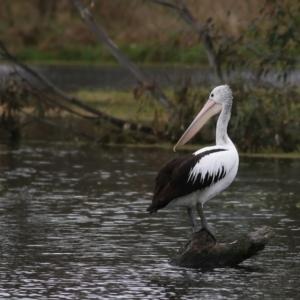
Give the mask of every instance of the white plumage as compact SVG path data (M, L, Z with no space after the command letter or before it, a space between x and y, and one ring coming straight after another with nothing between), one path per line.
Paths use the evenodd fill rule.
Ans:
M209 226L203 212L203 204L228 187L234 179L237 173L239 161L238 153L234 145L227 134L227 126L230 119L232 100L232 93L228 85L224 85L215 88L211 93L209 99L206 104L192 123L182 136L173 150L189 141L201 128L211 116L221 112L217 122L216 137L216 146L206 147L195 152L169 161L159 172L156 179L156 185L152 203L147 210L151 213L170 205L186 206L195 232L201 229L197 223L191 209L196 205L198 213L201 219L202 226L214 236L215 233L213 228Z

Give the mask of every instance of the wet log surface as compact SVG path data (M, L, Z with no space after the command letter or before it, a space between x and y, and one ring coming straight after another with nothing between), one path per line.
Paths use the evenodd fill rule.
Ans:
M192 235L186 243L169 262L170 265L190 268L213 267L235 266L247 259L255 255L257 255L263 250L270 239L274 237L274 231L269 227L265 226L255 231L244 235L237 240L231 243L222 245L217 243L213 236L204 229Z

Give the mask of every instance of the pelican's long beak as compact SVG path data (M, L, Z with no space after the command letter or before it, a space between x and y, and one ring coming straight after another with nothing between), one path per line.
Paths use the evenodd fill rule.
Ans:
M212 116L220 112L222 108L222 105L217 103L213 100L209 99L205 105L188 128L181 137L173 149L175 153L176 152L176 148L185 144L197 133Z

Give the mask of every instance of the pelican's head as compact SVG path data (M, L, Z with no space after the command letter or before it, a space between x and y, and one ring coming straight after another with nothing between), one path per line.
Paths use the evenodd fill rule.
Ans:
M222 104L220 105L231 103L233 98L231 89L230 88L228 85L222 85L214 88L210 94L208 102L209 100L216 102L216 104Z
M189 141L204 125L212 116L217 114L221 112L223 106L230 105L231 108L232 98L233 98L231 88L227 85L222 85L214 88L210 93L208 101L182 136L177 143L173 149L175 153L177 147L183 145Z

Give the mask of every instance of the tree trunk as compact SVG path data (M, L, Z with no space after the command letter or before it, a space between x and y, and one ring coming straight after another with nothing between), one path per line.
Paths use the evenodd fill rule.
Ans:
M269 227L265 226L255 231L244 235L237 240L229 244L222 245L217 243L213 236L204 229L192 235L186 243L169 262L170 265L190 268L213 267L217 267L234 266L255 255L257 255L262 251L269 240L275 236L274 231Z
M93 17L88 8L84 6L83 2L80 0L73 0L76 7L90 29L96 36L105 46L110 52L119 62L122 65L130 71L136 78L140 83L140 90L144 92L148 91L166 108L171 112L175 109L172 104L168 99L160 87L153 82L132 62L121 52L115 43L113 43L106 33L95 21Z

